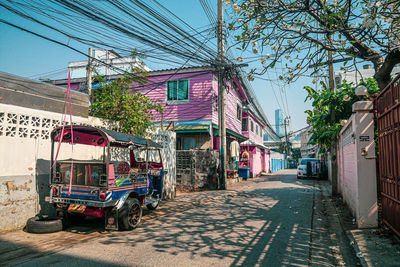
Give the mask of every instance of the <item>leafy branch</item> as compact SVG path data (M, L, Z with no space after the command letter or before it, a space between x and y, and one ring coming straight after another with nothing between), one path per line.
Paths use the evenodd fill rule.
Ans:
M366 96L356 96L355 93L356 86L351 83L344 83L338 86L333 93L325 84L321 82L322 88L321 90L317 91L308 86L304 87L308 94L305 101L312 101L313 110L307 110L304 112L308 115L307 120L312 127L311 134L310 143L319 145L323 150L327 151L330 149L331 143L336 140L342 128L342 121L349 119L352 114L352 106L356 101L365 100ZM375 79L369 78L369 79L361 81L359 85L364 85L368 90L368 94L371 95L377 94L380 90ZM332 121L331 112L335 111L335 117Z

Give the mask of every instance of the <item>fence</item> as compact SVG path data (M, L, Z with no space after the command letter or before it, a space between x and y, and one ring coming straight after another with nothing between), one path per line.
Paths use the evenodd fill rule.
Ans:
M194 150L190 151L176 151L176 186L177 190L184 191L195 191L203 189L217 189L217 178L218 156L218 152L210 150Z
M284 158L284 154L282 154L277 152L271 151L271 172L275 172L286 168L286 162Z
M381 200L381 215L383 223L393 230L400 237L400 181L400 94L400 76L397 76L375 99L375 107L376 121L378 136L378 145L379 153L378 158L379 192L379 196Z

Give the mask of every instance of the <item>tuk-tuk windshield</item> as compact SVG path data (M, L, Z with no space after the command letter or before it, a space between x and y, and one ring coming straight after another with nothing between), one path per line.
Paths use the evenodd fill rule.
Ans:
M136 149L138 150L133 150L133 152L136 162L145 162L146 160L146 155L147 155L146 151L148 151L148 158L149 156L148 162L153 163L161 163L161 161L160 154L158 149L147 149L149 150L143 149Z

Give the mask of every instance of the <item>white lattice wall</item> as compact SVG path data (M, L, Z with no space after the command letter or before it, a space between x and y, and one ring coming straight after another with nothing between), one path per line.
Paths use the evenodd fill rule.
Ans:
M9 105L0 104L0 169L1 171L0 176L13 175L35 174L32 162L39 158L46 159L50 159L50 133L56 127L62 125L63 118L62 114L32 109ZM72 122L93 125L101 125L101 120L94 118L88 118L73 116ZM92 153L97 148L90 148L86 147L85 149L74 148L74 157L86 159L88 154ZM65 151L61 150L60 157L66 156L70 156L69 150ZM95 158L99 157L98 153L101 152L98 148L99 152L95 151ZM69 124L69 116L67 116L66 123ZM28 165L20 164L26 161Z

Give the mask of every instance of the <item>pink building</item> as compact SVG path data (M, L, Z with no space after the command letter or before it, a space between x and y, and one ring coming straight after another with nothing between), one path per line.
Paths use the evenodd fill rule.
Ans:
M173 130L177 133L177 150L200 149L218 149L218 75L214 67L210 66L194 67L153 71L148 72L148 82L145 86L135 88L166 107L163 116L156 114L156 125ZM232 74L234 78L226 82L226 109L227 143L228 148L231 141L238 140L241 145L241 152L246 150L251 154L249 165L252 176L256 176L263 171L269 172L269 152L263 145L263 128L270 125L261 111L256 109L253 102L255 98L248 89L238 74ZM78 78L71 81L73 90L85 89L85 78ZM51 81L57 85L66 86L67 80ZM114 75L109 77L117 79L118 75ZM96 83L91 87L96 88Z

